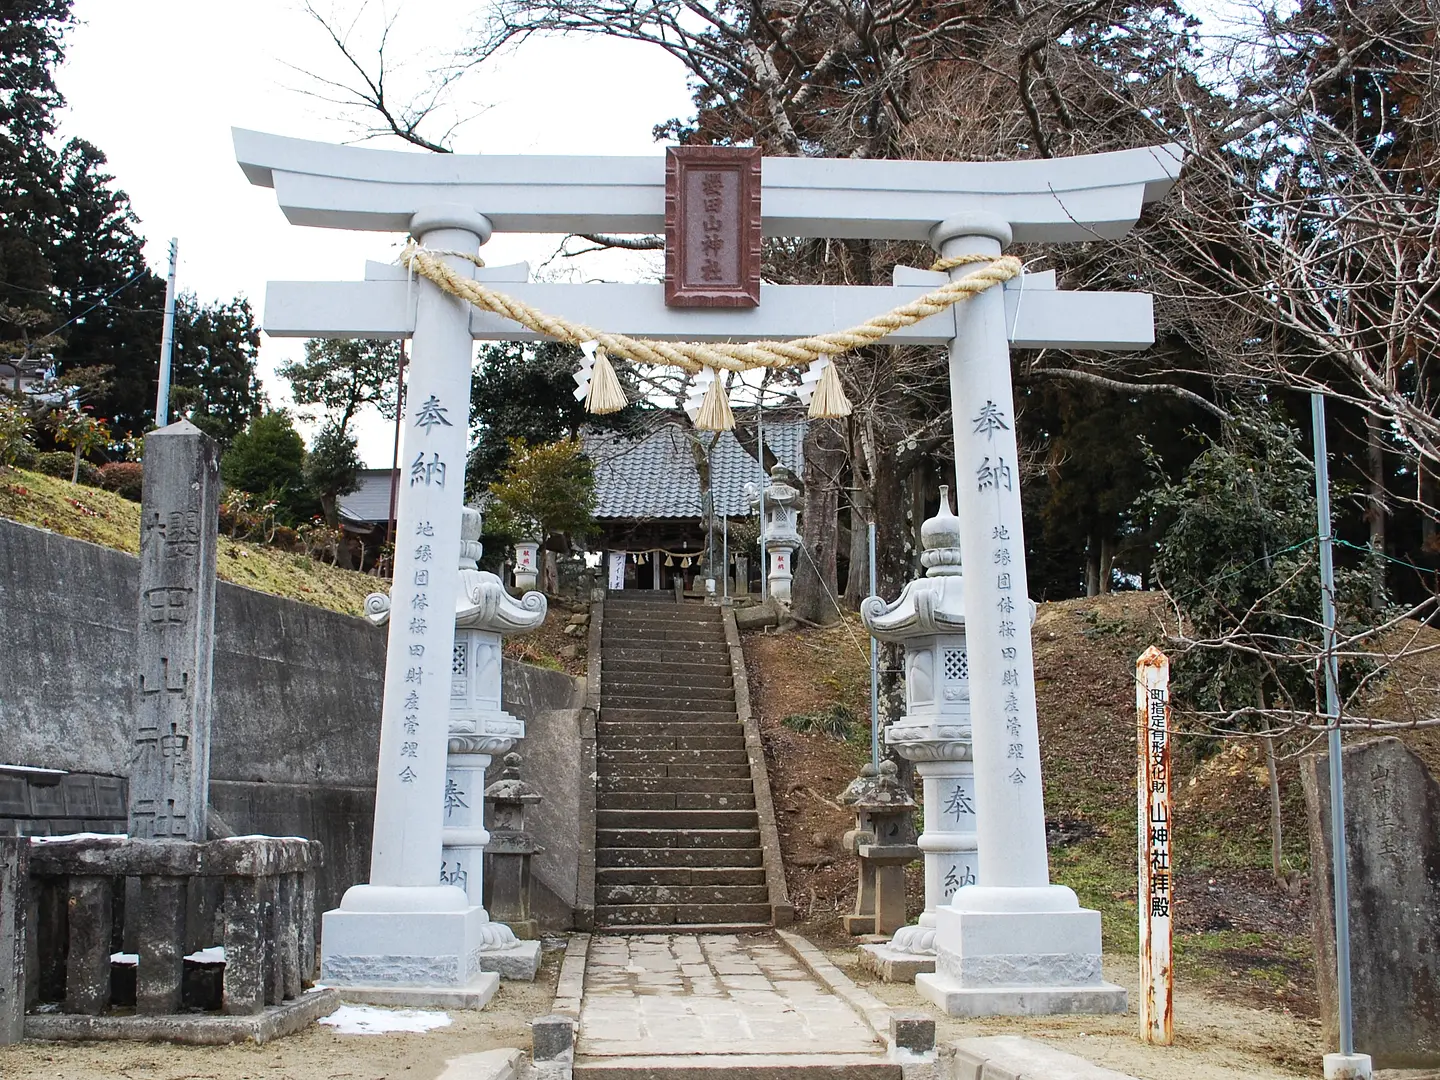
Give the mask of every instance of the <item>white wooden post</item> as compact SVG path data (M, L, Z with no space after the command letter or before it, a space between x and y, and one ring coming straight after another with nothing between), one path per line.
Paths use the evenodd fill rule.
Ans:
M1138 890L1141 1037L1147 1043L1167 1045L1173 1044L1173 871L1171 853L1173 837L1170 747L1169 661L1163 652L1152 646L1137 660L1136 677L1137 724Z
M1100 913L1080 908L1073 890L1049 882L1014 413L1004 301L1000 290L991 289L956 307L950 369L962 558L966 571L966 612L980 883L957 890L949 905L937 911L937 971L917 978L917 989L952 1015L1033 1014L1059 1012L1124 1012L1127 993L1102 979ZM943 257L964 254L999 255L1012 238L1009 223L981 213L945 220L932 233L932 243ZM969 264L950 271L955 278L975 269Z

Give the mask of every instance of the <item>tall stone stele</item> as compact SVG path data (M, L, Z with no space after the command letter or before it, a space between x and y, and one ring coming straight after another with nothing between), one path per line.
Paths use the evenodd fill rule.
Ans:
M135 737L129 784L128 835L137 839L205 840L212 702L211 690L216 575L219 457L217 445L189 421L180 421L145 436L139 587L139 630L136 641L137 672L134 693Z
M772 468L772 475L764 490L764 517L760 525L769 558L768 578L769 596L784 605L790 602L794 563L794 554L801 544L801 537L798 530L799 503L803 493L780 478L785 472L783 465L778 464ZM755 484L746 484L744 490L752 507L758 510L761 504L761 493Z
M357 885L348 891L339 909L324 913L321 979L360 1001L482 1007L494 992L497 975L532 980L539 964L539 941L520 942L508 926L490 919L482 904L484 850L490 838L484 826L485 773L495 754L505 754L524 733L524 723L502 709L502 636L536 629L548 610L544 595L531 592L516 601L495 574L479 570L481 517L477 509L463 507L458 564L454 577L453 647L450 652L446 766L443 785L429 793L422 812L440 822L441 847L432 886ZM390 595L375 592L366 598L366 616L379 627L394 620L433 620L439 616L429 607L393 613ZM416 744L405 740L428 726L422 713L402 713L397 756L403 763ZM413 569L426 585L445 570ZM411 910L397 910L408 900Z
M934 971L936 908L947 903L959 888L976 883L978 870L968 657L966 647L964 582L959 547L959 521L951 509L948 488L942 486L939 512L921 525L923 576L908 584L893 604L872 596L861 603L861 618L874 638L904 645L906 712L886 729L886 743L899 755L912 762L923 784L924 828L918 842L925 858L925 908L917 925L900 928L889 943L863 946L864 962L895 981L911 981L917 973Z

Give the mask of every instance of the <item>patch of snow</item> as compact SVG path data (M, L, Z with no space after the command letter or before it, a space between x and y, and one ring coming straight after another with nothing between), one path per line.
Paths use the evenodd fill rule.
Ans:
M336 1011L320 1019L320 1023L336 1028L337 1034L355 1034L366 1035L396 1033L422 1033L449 1025L453 1022L447 1013L414 1009L387 1009L369 1006L341 1005Z
M128 839L127 834L121 833L104 833L83 832L77 833L49 836L30 836L30 844L37 844L95 839L120 840Z
M60 777L67 775L66 771L40 767L6 764L0 764L0 770L7 772L29 773Z
M261 840L270 840L274 839L283 840L293 840L306 841L307 838L295 836L275 836L267 834L247 834L230 837L221 838L220 842L248 841Z
M111 963L130 966L138 966L139 962L139 955L134 953L117 952L111 954L110 959Z
M184 957L185 960L197 963L212 964L224 963L226 958L224 946L213 946L199 950Z

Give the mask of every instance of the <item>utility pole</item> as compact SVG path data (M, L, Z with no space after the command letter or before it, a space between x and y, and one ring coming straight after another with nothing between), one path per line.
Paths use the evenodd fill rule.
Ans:
M169 246L169 260L167 282L155 416L156 427L166 427L169 422L169 407L174 323L176 300L176 278L178 255L178 238L171 238Z
M1345 831L1344 792L1336 647L1334 579L1324 395L1319 391L1312 392L1312 417L1324 650L1323 658L1328 726L1328 756L1331 818L1334 909L1339 1035L1339 1055L1325 1055L1324 1072L1326 1077L1370 1077L1370 1056L1354 1054L1349 927L1347 842Z

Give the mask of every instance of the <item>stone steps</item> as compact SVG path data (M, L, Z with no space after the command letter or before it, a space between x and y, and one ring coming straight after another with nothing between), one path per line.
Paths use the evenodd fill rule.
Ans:
M607 622L602 631L602 645L641 647L673 651L682 646L706 645L715 648L724 648L725 638L721 628L675 626L671 627L659 627L651 626L622 629L610 627Z
M705 793L753 795L752 782L748 776L716 778L659 776L653 777L619 774L609 774L600 777L597 782L597 793L625 792L643 794L663 793L684 794Z
M759 847L759 828L668 829L645 827L597 827L596 836L597 850L611 848L629 848L659 851L670 849L703 848L718 849Z
M602 665L601 691L644 693L643 688L673 689L678 686L695 689L724 689L733 690L733 682L728 670L684 675L658 665L650 666L644 670L612 671L608 665Z
M597 888L623 885L678 886L692 886L763 887L765 883L764 868L749 868L725 866L713 867L686 867L661 868L645 867L618 867L597 869Z
M694 847L650 848L638 847L611 847L597 851L597 874L610 869L631 869L645 871L675 870L690 868L716 869L739 873L763 867L762 852L756 847Z
M743 733L737 730L734 734L697 735L654 735L650 734L622 735L606 734L604 738L607 751L646 753L652 751L721 751L737 751L743 754L745 745Z
M648 674L663 672L676 681L692 675L712 675L730 678L730 662L704 659L706 653L697 653L693 659L688 658L683 662L675 662L659 650L640 650L648 655L641 657L629 656L626 650L613 650L602 658L602 681L610 676L634 673Z
M597 809L596 816L597 831L659 829L704 832L722 830L747 830L758 829L756 812L752 810L682 810L670 811Z
M598 753L601 775L605 774L607 762L617 765L734 765L743 766L748 776L748 756L745 750L702 751L698 750L610 750L602 747Z
M605 628L613 626L627 628L653 626L682 626L723 627L723 620L718 610L664 609L657 611L649 608L616 610L606 607Z
M601 885L597 883L596 900L598 905L768 905L768 892L764 884L754 885L691 885L615 884Z
M644 793L623 790L619 791L602 791L597 794L597 810L755 810L754 792L654 792Z
M630 692L607 695L602 692L601 703L602 712L608 708L624 710L666 710L672 712L733 712L735 699L733 690L692 690L677 687L677 692L669 696L654 694L639 695Z
M617 783L629 783L633 781L665 779L686 780L743 780L747 786L751 783L748 764L695 764L633 763L619 764L609 760L600 771L600 783L612 780Z
M665 1055L628 1057L614 1056L576 1057L573 1069L576 1080L763 1080L903 1080L905 1067L878 1054L776 1054L762 1055L738 1053L727 1055ZM738 923L721 927L650 926L638 925L610 930L632 934L655 933L751 933L757 930L756 924ZM757 929L769 929L768 922ZM986 1072L987 1079L998 1074Z
M721 724L733 724L738 722L737 716L734 710L719 710L708 712L677 712L671 709L637 710L607 708L602 705L599 722L606 723L647 724L654 723Z
M672 924L690 924L704 926L711 932L710 927L717 923L768 923L771 913L768 903L754 904L662 904L610 905L597 903L595 910L596 925L602 927L634 927L638 926L665 927Z

